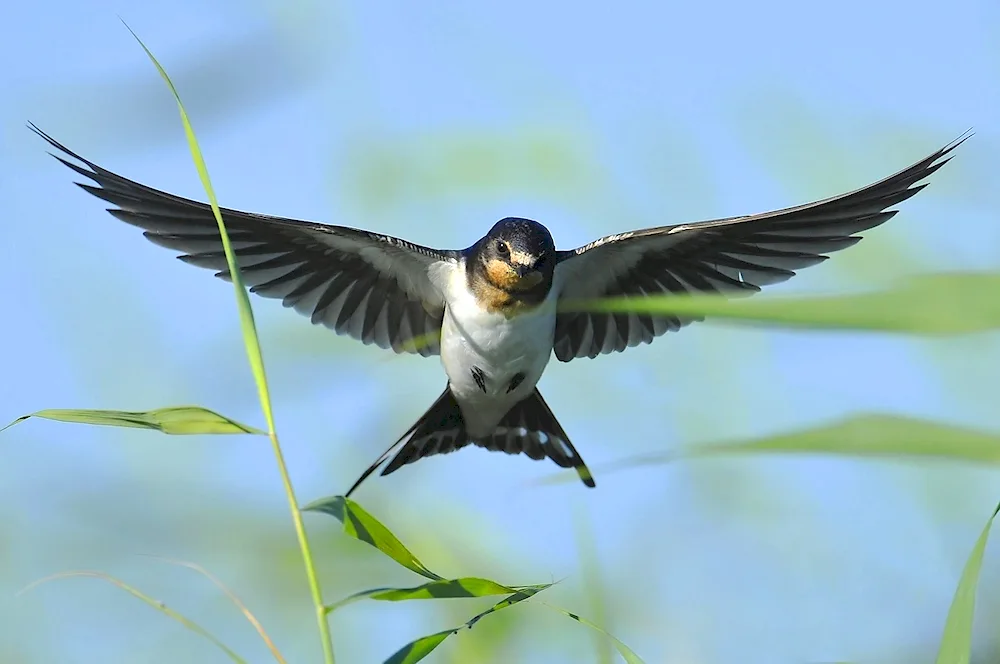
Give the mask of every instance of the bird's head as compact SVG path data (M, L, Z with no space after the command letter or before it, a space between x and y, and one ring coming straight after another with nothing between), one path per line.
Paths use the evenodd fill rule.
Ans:
M509 217L498 221L479 243L477 256L483 275L491 285L508 293L538 293L544 298L550 287L555 265L555 246L550 233L542 224L527 219Z

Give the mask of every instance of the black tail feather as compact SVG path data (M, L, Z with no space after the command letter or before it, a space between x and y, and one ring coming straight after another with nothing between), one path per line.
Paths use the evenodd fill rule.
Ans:
M514 406L502 419L492 437L483 441L476 441L476 444L492 451L503 451L510 454L524 453L531 458L537 460L548 458L562 468L574 468L586 486L593 488L596 484L590 471L536 387L532 394Z
M380 466L395 453L397 454L381 474L386 475L425 456L450 452L465 446L469 443L460 409L451 391L450 386L446 386L444 391L421 417L364 472L345 495L347 497Z
M388 475L406 465L428 456L450 453L473 443L488 450L516 454L522 453L535 460L550 459L560 467L575 469L586 487L595 487L595 482L588 468L536 388L531 395L514 406L501 420L493 434L480 440L469 440L459 406L449 386L417 421L363 473L346 494L350 496L358 486L392 456L391 460L380 475Z

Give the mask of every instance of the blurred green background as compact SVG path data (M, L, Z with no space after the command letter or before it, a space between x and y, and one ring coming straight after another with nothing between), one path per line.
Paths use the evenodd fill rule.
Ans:
M182 266L79 190L23 124L27 119L109 170L180 195L204 199L169 93L116 15L128 21L169 71L189 109L222 206L363 227L434 246L467 247L501 216L527 216L549 225L561 249L632 228L762 211L829 196L873 182L932 152L971 126L977 133L894 220L853 248L769 292L830 293L879 287L927 270L996 268L1000 243L996 174L1000 8L983 0L815 4L776 0L754 3L568 3L243 2L43 0L9 6L0 25L3 219L0 241L1 420L45 408L145 409L192 402L262 426L230 288L204 271ZM448 576L478 575L517 585L563 579L543 598L597 621L652 663L931 662L963 562L997 500L995 471L945 463L772 456L717 459L600 473L607 462L691 444L780 433L863 411L905 414L1000 431L995 395L1000 348L995 333L925 341L890 335L777 331L699 324L623 354L550 366L540 389L596 475L597 491L573 483L539 486L555 466L473 450L429 460L366 484L356 497L433 569ZM319 661L320 652L298 551L267 440L248 437L190 437L30 421L0 437L0 656L3 662L216 662L220 654L199 638L105 583L70 578L15 596L27 583L65 569L103 569L197 619L253 662L269 657L249 625L203 577L138 554L164 555L199 562L226 582L255 612L291 662ZM445 380L437 360L394 356L318 329L273 301L254 300L280 431L301 501L340 492L431 403ZM526 602L453 637L427 660L435 662L612 662L610 647L567 619ZM353 604L332 616L338 662L379 662L411 638L459 624L492 602L486 600ZM414 585L419 581L363 544L342 537L334 520L307 514L328 600L373 586ZM996 661L999 561L988 549L980 593L976 661Z

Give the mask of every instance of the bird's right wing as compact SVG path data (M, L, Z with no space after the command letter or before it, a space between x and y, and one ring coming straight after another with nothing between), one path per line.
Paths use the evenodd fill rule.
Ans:
M654 296L669 294L723 293L729 296L759 292L762 287L790 279L795 271L824 261L828 254L851 246L861 239L857 234L880 225L897 213L891 207L907 199L927 185L920 183L949 161L949 154L967 137L963 137L893 175L855 191L804 205L746 216L659 227L611 235L571 251L560 252L556 273L562 284L561 300L598 300L604 298ZM554 351L560 361L617 352L646 342L698 319L682 316L613 312L562 311L557 317Z
M440 267L456 264L460 253L432 249L393 237L350 228L248 213L222 208L222 214L243 279L253 293L282 300L283 304L340 334L399 353L409 352L427 356L437 354L445 302L442 292L432 282L431 273ZM52 156L97 185L77 183L86 191L118 207L107 210L116 218L144 229L148 240L180 253L181 261L218 271L216 277L230 279L217 222L209 205L165 193L126 179L81 157L32 125L32 129L60 153Z

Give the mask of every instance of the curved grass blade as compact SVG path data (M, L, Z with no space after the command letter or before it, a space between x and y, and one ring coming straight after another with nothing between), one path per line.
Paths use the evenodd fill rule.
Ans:
M633 651L621 641L594 623L574 613L556 606L542 602L543 605L564 615L598 632L608 639L619 653L626 664L645 664L643 660Z
M429 582L413 588L393 589L385 589L369 596L373 599L385 601L400 601L418 599L467 598L490 596L520 592L528 588L541 588L537 586L506 587L491 580L475 577L464 577L455 579Z
M399 601L429 599L472 598L516 593L531 588L540 588L540 586L505 586L491 580L475 577L464 577L456 579L433 581L410 588L378 588L355 593L327 607L329 612L361 599L370 599L384 601Z
M423 637L408 643L386 660L384 664L413 664L423 659L447 638L465 628L471 628L485 616L513 605L529 598L553 584L546 584L537 586L526 587L498 602L488 609L478 614L465 623L457 627Z
M60 409L49 409L23 416L0 429L0 432L32 417L72 423L107 426L150 429L174 435L213 434L244 434L265 435L263 431L240 423L210 410L196 406L180 406L141 412L106 410Z
M217 578L202 566L192 562L160 556L148 556L166 563L190 569L205 577L214 585L221 590L240 611L257 632L279 664L288 664L257 618L242 601L239 597Z
M404 567L433 581L444 581L444 578L430 570L410 552L392 532L355 502L342 496L333 496L312 502L303 508L303 511L313 511L331 515L343 523L343 532L349 536L371 545Z
M330 630L326 617L320 584L313 560L308 538L293 487L287 469L276 430L262 353L257 333L252 309L210 179L207 168L187 113L173 82L151 52L126 23L126 27L142 48L168 87L177 105L191 154L217 223L230 277L234 287L245 349L258 391L259 400L268 428L268 434L287 498L303 561L314 607L326 664L334 664L335 658Z
M402 566L432 581L410 588L378 588L356 593L327 607L327 613L358 600L367 598L384 601L402 601L418 599L469 598L505 594L515 595L526 592L533 594L552 585L506 586L491 580L475 577L446 579L433 572L414 556L390 530L355 502L342 496L334 496L316 501L304 507L302 511L312 511L330 514L342 523L344 533L368 544L389 557ZM432 635L424 638L432 640L439 635Z
M232 250L231 243L205 162L186 111L180 99L179 94L168 75L150 51L126 23L125 26L143 49L168 87L178 107L189 148L198 174L217 222L227 262L228 271L235 290L243 338L251 368L258 387L259 396L265 416L269 423L273 419L264 365L253 313L239 267Z
M938 664L968 664L970 659L973 621L978 578L991 528L1000 509L998 504L976 542L964 568L949 610L936 662Z
M108 582L127 592L162 613L178 622L188 629L208 640L227 655L230 660L237 664L247 664L246 661L199 624L167 606L163 602L155 600L121 580L108 574L98 571L84 570L59 573L39 580L22 589L18 594L22 594L50 581L63 578L82 577L98 578Z
M686 447L680 454L687 457L750 452L822 453L858 456L886 456L893 457L912 456L995 463L1000 462L1000 435L984 431L917 418L879 414L861 414L823 426L782 435L732 443L719 443Z
M1000 325L1000 274L991 272L925 274L908 278L904 283L879 292L825 297L728 299L718 295L660 296L568 301L560 305L561 311L598 311L673 314L708 317L717 321L803 328L859 330L937 335L970 333L998 329Z
M445 639L459 631L461 628L450 629L423 637L408 644L396 652L389 658L385 660L384 664L412 664L423 659L441 644Z
M861 457L892 458L932 458L963 462L1000 464L1000 433L991 432L917 418L873 413L853 416L828 424L778 435L747 440L729 441L686 446L676 451L628 457L599 467L599 472L606 474L632 468L673 463L681 460L708 456L755 453L824 454ZM545 485L575 480L567 472L541 480Z
M599 622L606 622L607 617L605 591L597 550L596 540L591 522L586 512L582 509L575 509L574 516L576 541L582 578L584 595L592 613ZM596 638L597 664L611 664L613 657L608 639Z

